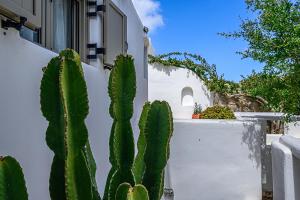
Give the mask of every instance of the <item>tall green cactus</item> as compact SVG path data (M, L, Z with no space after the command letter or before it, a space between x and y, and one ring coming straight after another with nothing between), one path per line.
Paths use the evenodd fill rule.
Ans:
M0 199L3 200L28 200L28 196L26 187L23 173L21 168L18 162L13 158L9 156L3 157L0 156Z
M151 106L151 105L148 101L144 106L141 114L139 122L139 126L140 132L137 145L138 149L138 153L135 159L133 169L134 174L136 183L141 185L143 176L145 169L145 167L144 156L146 148L146 143L145 128L147 120L149 110Z
M136 185L136 186L132 188L130 184L126 183L124 183L120 185L117 190L116 197L115 199L118 200L149 200L149 198L147 190L143 185Z
M98 200L100 198L95 185L95 167L88 141L88 133L84 121L88 113L88 100L87 89L81 64L80 57L75 51L67 49L61 52L59 56L52 59L44 71L44 75L41 84L41 109L44 116L49 122L46 134L46 140L49 147L55 154L52 165L50 177L50 195L52 200Z
M143 151L137 155L142 154L144 155L143 163L138 156L135 163L137 165L136 168L142 168L145 170L137 170L136 172L140 174L135 174L136 177L142 177L141 183L148 189L150 200L160 200L162 196L163 192L164 176L164 169L166 165L169 158L170 139L172 135L173 131L173 122L171 109L168 103L164 101L154 101L147 112L147 119L144 124L144 128L141 128L141 132L140 136L139 141L145 140L144 144L144 148L140 147L138 151Z
M134 139L130 120L133 114L133 102L136 92L136 82L134 62L132 58L133 57L120 55L116 59L114 67L111 72L110 76L108 89L111 100L110 113L114 121L111 132L110 141L110 160L112 167L107 180L107 185L104 197L105 200L114 200L115 198L117 189L120 184L127 182L134 186L135 183L132 171L132 167L134 160Z

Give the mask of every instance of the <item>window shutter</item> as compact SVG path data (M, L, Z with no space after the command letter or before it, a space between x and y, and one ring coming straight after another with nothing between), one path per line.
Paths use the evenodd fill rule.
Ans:
M27 18L27 24L32 27L39 28L41 27L41 12L42 8L41 1L43 0L0 0L0 13L1 13L14 20L18 20L19 17L22 16Z
M111 65L112 65L115 59L119 54L123 54L126 53L127 49L127 19L125 14L110 0L106 0L105 3L106 7L106 11L104 15L104 47L106 50L106 52L104 56L104 64Z

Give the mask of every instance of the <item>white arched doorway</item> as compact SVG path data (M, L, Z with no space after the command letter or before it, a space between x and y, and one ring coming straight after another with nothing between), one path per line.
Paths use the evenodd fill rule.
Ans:
M181 105L184 106L194 106L194 96L193 91L191 87L186 87L182 89L181 96Z

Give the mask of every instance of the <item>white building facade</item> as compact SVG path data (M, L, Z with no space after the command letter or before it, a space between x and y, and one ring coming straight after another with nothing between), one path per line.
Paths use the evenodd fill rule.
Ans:
M135 137L139 134L137 125L143 104L148 99L147 74L145 63L147 55L144 29L131 0L120 0L87 2L87 0L59 0L55 1L45 0L22 0L22 2L11 0L0 0L0 122L0 155L9 155L15 157L21 164L26 180L29 198L33 200L50 199L49 192L49 177L53 154L46 144L45 134L48 123L42 115L40 108L40 82L43 74L42 69L59 51L65 48L72 48L78 51L82 57L84 73L88 88L89 106L89 114L86 120L89 133L89 138L97 165L97 179L99 190L103 194L107 174L110 168L109 159L109 138L112 121L109 115L109 108L110 100L107 92L109 73L108 69L115 55L126 52L134 57L137 77L137 92L134 104L134 115L132 120ZM20 17L26 17L27 20L20 30ZM66 5L72 5L73 11L64 10ZM68 27L70 21L72 26Z

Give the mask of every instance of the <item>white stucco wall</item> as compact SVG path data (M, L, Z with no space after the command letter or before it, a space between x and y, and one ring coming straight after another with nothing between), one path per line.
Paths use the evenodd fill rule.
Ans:
M194 108L194 104L192 102L191 106L182 106L182 90L187 87L192 89L193 93L193 99L194 103L199 102L203 109L207 108L207 107L212 105L212 99L211 94L203 83L198 77L197 75L189 70L175 67L167 67L157 64L149 64L148 80L149 92L149 100L151 101L157 99L164 100L168 101L172 109L173 113L173 117L176 119L191 119L193 112Z
M42 76L42 69L50 60L56 54L19 37L18 32L12 29L6 31L0 28L0 155L10 155L14 157L19 161L23 168L29 194L31 200L45 200L50 199L48 189L48 183L53 154L46 144L45 139L45 132L48 124L42 115L40 108L40 83ZM108 156L108 148L110 130L112 122L108 113L110 100L107 94L107 88L109 71L104 70L100 58L88 65L84 65L85 78L87 83L88 88L90 112L86 120L92 149L98 166L97 175L97 179L99 190L103 194L107 174L110 167ZM138 134L138 128L137 124L141 109L144 103L147 99L147 81L144 77L144 60L144 36L143 27L130 0L114 1L128 17L128 42L129 46L128 53L134 56L137 76L137 93L134 104L134 115L132 120L136 138ZM100 16L90 20L90 42L100 42L101 38L101 21Z
M300 189L299 191L300 183L300 139L290 135L286 135L281 137L279 141L272 143L272 154L273 170L274 200L296 200L300 199Z
M261 143L261 128L260 124L252 122L246 122L231 120L175 120L174 125L174 132L171 144L171 151L168 169L171 170L166 174L170 174L168 186L174 190L175 200L232 200L261 200Z
M294 196L295 193L294 190L295 189L293 184L294 180L293 172L293 168L291 168L293 162L293 158L291 150L282 144L278 141L276 141L272 143L272 162L273 184L273 199L276 200L296 200Z

